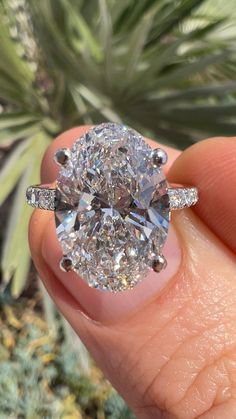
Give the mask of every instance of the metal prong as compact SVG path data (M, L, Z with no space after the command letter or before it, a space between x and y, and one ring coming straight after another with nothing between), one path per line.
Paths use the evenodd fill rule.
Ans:
M158 148L154 150L153 149L152 156L153 162L155 166L158 166L163 165L167 163L168 158L167 153L162 149Z
M67 164L68 160L70 157L70 149L64 148L57 150L54 155L54 160L57 164L61 166L65 166Z
M72 263L71 259L66 256L63 256L60 262L60 269L65 272L68 272L72 270Z
M167 262L164 256L162 255L158 255L154 258L156 259L153 261L152 267L154 271L159 273L162 270L166 268L167 264Z

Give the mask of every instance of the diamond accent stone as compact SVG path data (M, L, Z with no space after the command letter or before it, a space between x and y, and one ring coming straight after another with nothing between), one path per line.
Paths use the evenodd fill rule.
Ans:
M133 287L145 276L152 265L153 261L164 245L167 235L170 217L169 197L166 180L161 167L153 165L152 150L140 134L126 126L110 123L106 123L91 129L75 142L71 150L70 156L65 167L61 168L57 183L57 189L60 195L55 213L56 231L64 254L72 263L72 269L80 275L90 286L104 290L115 291L125 290Z
M194 188L187 188L181 187L183 188L169 188L168 192L170 200L170 206L171 210L182 209L192 206L196 204L198 200L198 192L197 188L193 187Z
M26 199L28 204L35 208L54 211L56 207L57 199L57 191L54 189L47 189L40 186L31 186L27 188L26 193Z

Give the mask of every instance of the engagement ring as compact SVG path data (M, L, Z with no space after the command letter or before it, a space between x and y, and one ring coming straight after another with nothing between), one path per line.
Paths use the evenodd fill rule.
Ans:
M28 187L26 194L28 203L35 208L54 211L57 236L62 248L63 256L60 263L61 269L65 271L75 271L92 287L115 292L132 288L152 269L157 273L166 267L166 260L161 251L166 240L170 221L171 211L195 205L198 199L198 193L196 187L169 187L162 169L167 160L167 153L159 148L153 150L139 133L129 127L113 123L104 123L89 130L78 139L70 149L60 149L55 154L55 162L61 167L55 188L51 189L40 185Z

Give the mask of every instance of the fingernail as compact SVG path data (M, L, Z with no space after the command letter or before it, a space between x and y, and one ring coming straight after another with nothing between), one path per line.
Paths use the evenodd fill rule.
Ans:
M58 267L62 256L62 251L56 236L54 220L51 220L46 231L42 245L42 254L45 261L57 277L78 302L80 306L87 316L96 321L106 324L115 323L128 316L132 315L144 305L156 298L165 287L175 276L178 271L181 260L181 248L177 234L173 226L171 225L166 243L163 249L163 253L167 260L167 268L160 273L156 273L152 271L136 286L131 290L124 291L116 293L112 293L91 288L74 272L65 273Z

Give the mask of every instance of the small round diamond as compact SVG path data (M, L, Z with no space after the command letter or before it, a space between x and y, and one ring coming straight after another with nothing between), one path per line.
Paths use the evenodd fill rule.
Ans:
M90 286L111 291L118 291L131 288L139 282L145 275L165 242L168 230L170 214L168 193L166 180L160 167L153 164L152 150L145 142L142 136L135 131L125 126L111 123L106 123L93 128L76 141L73 146L66 166L62 167L58 178L57 187L60 197L55 214L57 233L64 254L72 263L72 269L80 275Z

